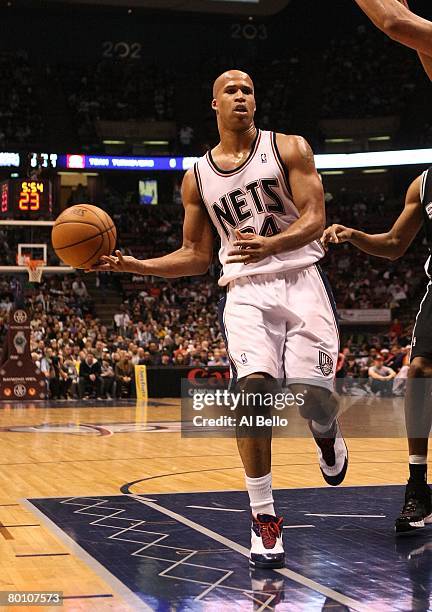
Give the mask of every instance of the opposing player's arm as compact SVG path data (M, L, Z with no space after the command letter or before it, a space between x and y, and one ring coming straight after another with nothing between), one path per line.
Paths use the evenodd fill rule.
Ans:
M362 231L336 224L331 226L325 230L322 239L323 244L349 242L361 250L371 255L395 260L402 256L408 249L421 227L423 222L420 193L421 183L421 176L413 181L407 192L404 209L392 227L388 232L380 234L368 234Z
M208 215L199 193L193 170L189 170L185 175L182 186L182 197L185 214L183 228L183 242L181 248L165 256L146 260L139 260L129 256L123 256L120 251L116 251L116 256L101 257L102 264L91 268L95 270L126 272L143 275L152 275L167 278L172 278L205 274L208 269L212 259L213 249L213 236Z
M409 10L407 0L354 0L377 27L394 40L419 52L420 58L429 77L432 79L432 63L428 61L428 57L432 57L432 22L420 17Z
M431 81L432 79L432 55L427 55L421 51L417 50L420 60L426 73L430 79ZM399 0L399 1L405 8L409 10L410 8L408 2L408 0Z
M306 140L298 136L289 136L277 134L277 144L282 160L288 172L290 187L294 203L299 213L299 218L284 231L274 236L268 237L249 235L236 232L238 240L234 242L235 249L229 252L228 263L246 263L257 262L271 255L298 249L309 244L321 236L325 225L325 213L324 194L321 180L315 166L313 152Z
M420 60L425 71L431 81L432 81L432 54L429 54L428 50L427 54L416 47ZM408 0L399 0L399 2L409 10Z

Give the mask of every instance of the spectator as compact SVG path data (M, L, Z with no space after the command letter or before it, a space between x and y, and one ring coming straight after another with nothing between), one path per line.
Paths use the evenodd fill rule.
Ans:
M226 365L224 362L220 349L214 349L213 355L211 359L208 360L208 365L211 366L222 366Z
M383 358L381 355L377 355L373 365L369 367L368 372L372 392L376 395L384 396L388 396L391 394L392 386L392 379L396 376L396 372L391 368L388 367L383 364Z
M102 397L110 400L114 395L114 391L115 375L112 362L108 352L104 352L102 357L101 366L102 392Z
M88 353L86 357L81 361L79 375L79 394L81 399L88 399L89 397L101 399L101 363L95 359L92 353Z
M79 379L77 369L72 357L66 357L63 362L62 367L63 377L62 397L66 399L70 398L71 399L75 398L78 394L78 385Z
M338 392L342 392L344 388L344 379L346 375L346 358L344 352L339 352L337 361L335 378L336 377L335 385Z
M138 363L140 365L144 365L149 366L153 365L152 362L152 358L149 351L143 351L142 357L140 357L140 359Z
M393 321L389 331L389 333L394 335L395 337L399 337L402 333L403 329L402 325L399 320L400 319L395 318Z
M396 395L403 395L406 387L408 376L410 360L411 346L406 346L400 349L400 354L402 358L402 364L400 369L394 379L393 386L393 393Z
M389 361L393 358L393 354L391 354L388 348L382 348L380 352L380 354L383 359L383 364L387 366L389 365L388 362Z
M103 356L106 349L106 348L103 341L101 340L97 340L94 347L93 354L98 361L101 361Z
M194 139L194 129L190 126L182 126L179 132L180 152L184 154L189 154L193 151L191 147Z
M58 387L57 382L57 378L53 362L53 352L51 348L46 348L40 361L40 368L46 379L48 388L49 397L52 399L56 398L57 394Z
M387 348L388 353L386 358L382 352L384 359L384 365L391 368L397 372L402 368L404 355L401 347L397 345L393 345L390 353Z
M156 366L161 365L161 354L157 345L156 342L150 342L149 345L148 349L150 354L151 361L151 365Z
M77 277L73 282L72 285L72 289L74 293L74 294L80 298L88 298L88 292L85 284L82 279L81 279Z
M119 312L114 315L114 319L115 325L119 333L123 335L123 336L127 336L131 322L130 316L125 309L123 305Z
M183 353L184 352L178 352L174 359L174 365L179 366L186 366L188 361Z
M172 361L170 355L166 353L161 355L161 366L170 366L172 365Z
M124 358L117 363L115 367L115 373L117 385L117 396L121 398L130 398L132 393L132 386L134 374L134 367L131 362L128 354L125 354Z

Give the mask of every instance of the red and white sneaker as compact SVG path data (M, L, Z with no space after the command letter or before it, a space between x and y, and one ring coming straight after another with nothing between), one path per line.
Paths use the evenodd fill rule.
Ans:
M283 518L264 514L258 514L256 518L252 515L251 536L251 548L249 561L251 566L266 569L284 568L285 558L282 539L282 532Z
M323 477L328 484L332 486L336 486L342 483L346 475L348 464L348 450L337 420L336 418L331 431L321 434L314 431L311 420L309 423L309 427L313 435L316 444L320 467Z

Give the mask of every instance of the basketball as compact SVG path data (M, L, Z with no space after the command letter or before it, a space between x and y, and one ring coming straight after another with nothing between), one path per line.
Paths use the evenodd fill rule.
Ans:
M106 212L97 206L86 204L80 204L71 207L62 212L56 220L53 227L51 238L53 248L58 257L66 264L76 268L88 269L98 261L104 255L110 255L115 248L117 233L113 220Z

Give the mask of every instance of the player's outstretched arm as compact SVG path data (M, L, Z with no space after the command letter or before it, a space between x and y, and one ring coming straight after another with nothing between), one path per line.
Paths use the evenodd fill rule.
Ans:
M417 234L423 223L420 194L421 177L417 177L410 186L407 193L404 209L392 227L388 232L380 234L368 234L364 232L337 224L331 226L324 231L321 241L326 248L329 243L339 244L345 242L349 242L361 250L371 255L395 260L403 255L407 250Z
M185 175L182 186L182 197L185 214L183 228L183 242L181 248L165 256L146 260L139 260L130 256L124 256L117 250L115 256L105 256L101 258L101 264L94 266L92 270L128 272L140 275L153 275L168 278L206 274L212 259L213 249L213 236L207 212L199 194L193 170L189 170ZM143 240L147 239L143 235Z
M410 11L407 0L354 0L377 27L394 40L419 52L420 59L430 79L432 80L432 49L432 22L422 18Z

